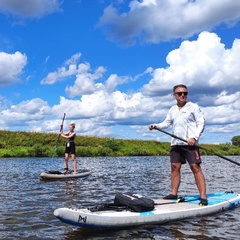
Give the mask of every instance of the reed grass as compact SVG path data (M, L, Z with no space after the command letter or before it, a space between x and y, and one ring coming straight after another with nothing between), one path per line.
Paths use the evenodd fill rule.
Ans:
M147 140L129 140L110 138L105 138L85 136L77 136L75 140L77 157L87 157L110 156L160 156L169 155L170 146L170 142L162 142ZM9 157L60 157L64 156L65 144L65 140L61 137L58 143L58 149L55 153L56 142L57 144L58 134L52 133L22 132L24 131L8 131L2 130L0 133L0 158ZM204 147L220 155L240 155L240 150L239 146L235 146L228 143L217 145L207 144L203 144ZM201 155L210 155L208 151L201 150Z

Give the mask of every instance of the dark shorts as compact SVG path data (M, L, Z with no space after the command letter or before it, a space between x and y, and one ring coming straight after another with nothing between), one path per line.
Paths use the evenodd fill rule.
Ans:
M170 157L171 163L180 163L185 164L186 162L186 161L190 164L194 163L199 164L201 163L200 153L199 152L199 148L195 146L191 146L185 145L187 146L174 145L176 146L171 146Z
M65 153L70 154L71 153L72 154L76 154L76 152L75 143L73 142L67 142L66 144Z

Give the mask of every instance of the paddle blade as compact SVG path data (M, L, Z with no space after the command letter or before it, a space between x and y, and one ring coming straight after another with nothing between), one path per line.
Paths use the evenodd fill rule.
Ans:
M58 149L59 148L55 147L54 150L52 157L53 158L56 156Z

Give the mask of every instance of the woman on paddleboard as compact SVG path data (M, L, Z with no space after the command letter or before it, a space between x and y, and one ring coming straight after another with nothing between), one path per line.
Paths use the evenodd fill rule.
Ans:
M74 141L76 134L74 131L75 127L75 123L71 123L69 126L69 132L67 133L63 133L63 131L60 132L61 136L67 140L66 143L65 154L64 171L63 173L66 174L68 171L68 162L70 154L71 154L72 162L73 160L74 174L78 173L77 172L77 165L76 154L76 150Z
M201 198L199 205L208 205L206 194L206 187L205 178L203 174L202 170L200 166L201 160L199 152L199 148L197 146L198 140L200 136L204 129L205 124L205 120L201 111L198 105L191 102L187 102L188 89L184 84L180 84L173 87L173 95L177 102L177 104L171 107L164 121L158 124L150 124L149 127L150 130L157 129L165 129L172 125L173 134L179 137L179 138L186 139L186 142L179 139L173 137L171 143L170 157L171 163L171 182L172 190L170 194L163 199L177 199L178 189L180 184L181 176L180 172L182 164L188 162L193 173L195 178L196 184L200 193Z

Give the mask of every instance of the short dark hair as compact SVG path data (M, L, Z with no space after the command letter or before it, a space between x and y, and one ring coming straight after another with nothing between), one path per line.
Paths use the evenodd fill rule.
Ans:
M187 86L183 84L177 84L179 85L175 85L173 88L173 92L175 92L176 88L181 87L186 88L187 90Z

